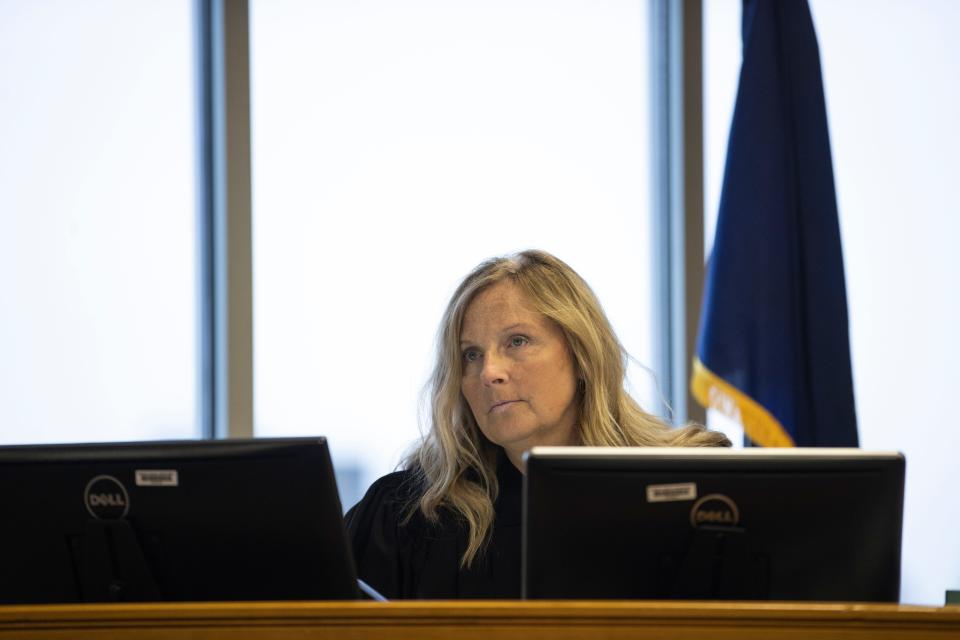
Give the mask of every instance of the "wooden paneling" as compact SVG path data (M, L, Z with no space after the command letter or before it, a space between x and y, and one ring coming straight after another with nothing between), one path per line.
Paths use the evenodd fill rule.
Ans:
M632 638L738 640L762 639L789 640L802 638L885 639L960 639L960 607L941 608L891 605L687 602L460 602L427 602L357 603L325 602L0 606L0 640L79 639L153 640L157 639L230 640L298 640L335 638L346 639L455 638L459 640L515 638Z

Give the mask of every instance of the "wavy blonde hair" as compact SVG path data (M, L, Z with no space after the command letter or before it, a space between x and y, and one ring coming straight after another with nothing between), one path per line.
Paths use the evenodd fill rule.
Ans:
M430 522L437 522L441 508L450 511L468 525L468 544L460 563L462 567L470 566L489 538L495 514L493 505L499 491L496 469L499 448L483 436L461 391L462 369L460 334L467 307L479 292L499 282L510 281L517 285L536 309L559 325L573 354L580 383L578 424L579 444L593 446L730 446L726 436L692 424L676 429L644 411L624 389L627 355L617 338L597 298L585 281L568 265L545 251L529 250L514 255L491 259L478 265L455 290L443 317L438 337L436 363L429 386L431 397L431 427L404 464L415 473L422 489L419 500L410 506L409 516L419 509Z

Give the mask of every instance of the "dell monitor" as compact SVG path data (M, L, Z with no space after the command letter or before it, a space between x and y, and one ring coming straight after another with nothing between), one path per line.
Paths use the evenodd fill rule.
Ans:
M545 447L532 449L526 457L522 554L522 589L525 598L566 599L703 599L896 602L899 598L901 542L905 460L901 454L845 449L716 449Z
M323 438L275 439L0 447L0 485L3 489L3 516L0 520L0 604L147 601L199 601L314 599L353 599L359 593L327 444Z

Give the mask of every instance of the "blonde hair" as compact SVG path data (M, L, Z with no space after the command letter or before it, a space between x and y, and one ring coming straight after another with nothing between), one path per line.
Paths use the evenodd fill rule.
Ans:
M490 536L495 513L493 505L499 491L496 469L499 448L483 436L461 391L460 333L467 307L480 291L507 279L517 285L536 309L559 325L571 350L580 380L579 444L593 446L730 446L725 436L693 423L676 429L644 411L624 389L627 357L596 297L585 281L568 265L545 251L529 250L510 256L491 259L478 265L455 290L443 317L438 337L436 365L430 382L431 420L428 432L406 461L406 467L416 472L422 491L417 502L409 507L408 517L419 509L430 522L437 522L440 508L451 511L468 526L468 543L460 566L469 567Z

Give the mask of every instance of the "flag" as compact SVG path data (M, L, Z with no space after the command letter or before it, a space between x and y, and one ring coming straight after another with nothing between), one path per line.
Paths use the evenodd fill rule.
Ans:
M728 148L713 250L708 262L691 390L697 401L739 420L752 442L764 446L858 446L852 382L844 273L829 138L816 35L806 0L743 0L743 59Z

